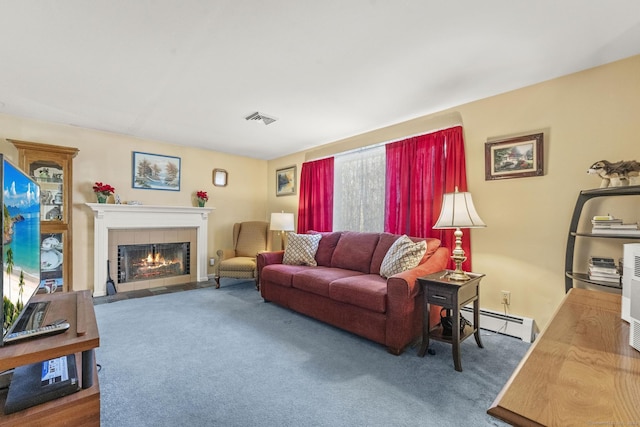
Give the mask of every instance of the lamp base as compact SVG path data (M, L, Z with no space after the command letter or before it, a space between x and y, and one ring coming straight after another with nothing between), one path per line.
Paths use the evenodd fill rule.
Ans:
M462 237L463 233L458 227L454 233L455 239L455 247L453 251L451 257L454 262L456 267L454 271L449 272L447 276L449 280L460 281L467 281L471 278L462 270L462 263L467 259L461 245L462 241Z
M470 278L464 271L460 270L454 270L456 271L451 271L447 273L446 277L450 280L455 281L466 281L470 280Z

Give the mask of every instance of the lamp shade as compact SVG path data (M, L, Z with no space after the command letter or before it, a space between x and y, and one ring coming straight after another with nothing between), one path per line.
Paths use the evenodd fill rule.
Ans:
M294 213L283 213L272 213L270 221L270 229L276 231L294 231Z
M456 192L444 194L442 209L439 217L433 228L436 229L477 228L486 227L486 225L479 216L474 206L470 192L458 192L456 187Z

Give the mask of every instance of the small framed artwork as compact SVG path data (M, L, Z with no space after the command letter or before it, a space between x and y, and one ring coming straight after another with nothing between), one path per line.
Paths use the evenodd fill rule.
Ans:
M485 180L492 180L538 176L543 176L543 133L539 133L490 142L485 143Z
M296 172L296 165L276 170L276 196L296 195L296 181L297 177Z
M223 187L227 185L228 175L227 171L223 169L213 169L213 175L212 177L213 185Z
M181 159L177 157L146 153L142 152L132 152L132 187L135 189L146 189L176 191L180 191Z

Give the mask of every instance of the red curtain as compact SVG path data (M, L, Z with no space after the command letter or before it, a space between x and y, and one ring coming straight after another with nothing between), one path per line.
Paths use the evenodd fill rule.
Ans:
M461 192L467 189L463 131L459 126L428 134L410 138L387 145L385 220L385 231L393 233L419 237L432 237L439 238L444 246L452 250L455 245L454 230L432 230L441 210L443 194L455 191L456 185ZM462 245L468 260L462 266L467 271L471 271L471 259L470 236L467 231L463 236ZM453 269L454 265L451 260L449 267Z
M304 233L311 230L322 232L325 231L332 231L333 211L334 162L334 157L303 163L301 173L297 233Z

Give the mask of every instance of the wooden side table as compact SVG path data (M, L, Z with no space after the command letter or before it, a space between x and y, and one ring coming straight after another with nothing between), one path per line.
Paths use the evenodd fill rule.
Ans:
M479 322L479 284L484 274L468 273L470 280L464 282L460 281L449 280L447 275L448 271L441 271L423 277L419 277L418 281L422 287L425 297L425 308L422 344L418 352L418 357L423 357L429 346L429 340L432 339L452 344L452 354L456 371L462 371L460 352L460 343L473 334L479 348L483 348L480 335ZM431 327L429 318L431 303L452 311L453 328L451 337L443 335L443 329L440 323ZM465 327L461 334L460 327L460 308L473 301L473 325Z

